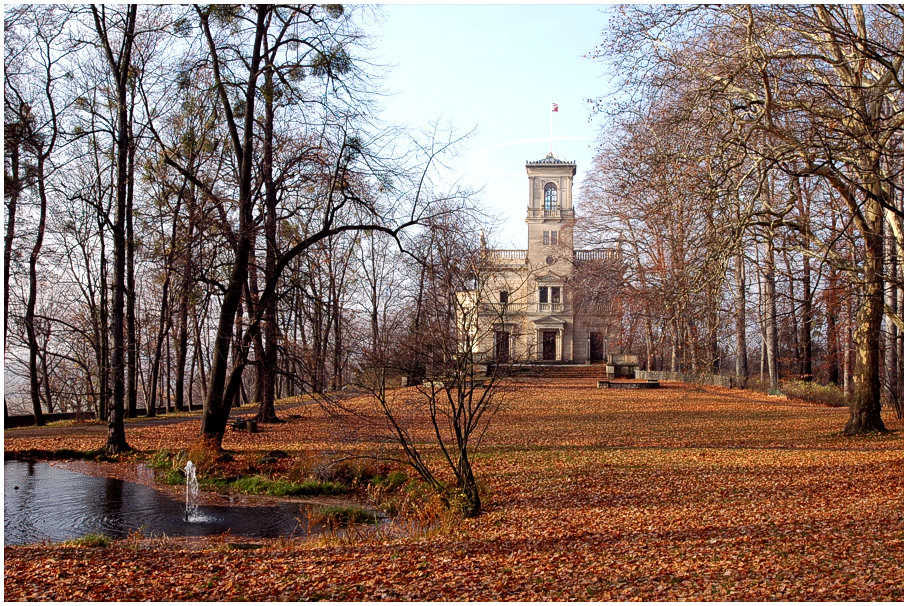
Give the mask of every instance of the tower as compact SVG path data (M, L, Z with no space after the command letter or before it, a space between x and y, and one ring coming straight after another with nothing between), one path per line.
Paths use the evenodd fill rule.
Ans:
M605 277L601 263L620 262L620 251L608 249L574 250L573 231L575 220L573 204L573 179L576 174L576 163L562 160L550 153L544 159L526 162L529 190L526 220L528 228L528 245L526 249L489 249L481 237L481 251L493 270L484 293L475 293L478 315L491 333L477 347L499 363L516 358L545 362L603 362L611 359L608 345L614 341L614 320L609 293L617 291L613 278Z
M565 361L573 358L573 318L570 293L566 289L573 267L573 237L574 211L572 201L573 178L576 173L576 163L561 160L550 153L540 161L527 161L526 166L529 183L529 200L527 212L528 236L527 262L530 273L528 283L528 338L537 360L548 361Z
M564 261L570 262L573 249L573 235L574 213L572 198L573 177L576 173L576 163L561 160L550 153L542 160L526 162L526 169L529 181L529 197L526 221L528 225L528 260L532 268L544 265L564 265ZM554 267L553 270L561 269L570 271L565 267Z

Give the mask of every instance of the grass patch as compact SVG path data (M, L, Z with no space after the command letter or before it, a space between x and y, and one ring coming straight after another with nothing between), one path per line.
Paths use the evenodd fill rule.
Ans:
M103 548L110 546L113 541L108 535L91 533L79 538L63 542L63 546L72 547Z
M312 473L318 480L338 482L351 486L368 483L378 472L387 470L377 470L374 461L364 458L338 461L316 466Z
M262 548L264 544L258 543L228 542L218 548L217 551L222 552L236 551L255 550Z
M407 482L409 478L405 472L399 471L392 471L386 475L378 474L372 477L370 481L373 485L392 490L401 486Z
M315 522L333 526L339 526L368 523L372 524L377 523L379 519L379 515L360 507L354 506L338 505L336 506L323 506L313 510L309 515L310 519Z
M278 496L306 496L329 495L347 492L351 489L347 484L338 481L319 479L303 479L296 481L282 478L274 479L255 473L255 466L237 469L236 465L229 471L220 469L213 459L195 453L197 457L205 465L199 464L197 468L198 479L200 490L223 492L235 491L244 494ZM179 485L185 482L185 462L193 453L163 450L153 453L148 462L149 466L157 470L159 480L170 485Z
M184 473L176 469L168 469L161 474L160 478L166 485L180 485L185 483L185 477Z
M179 463L184 463L182 453L175 453L169 450L160 450L154 452L148 460L147 465L158 472L157 479L168 485L179 485L185 483L185 475Z
M823 385L813 382L797 381L786 381L782 383L781 392L787 396L803 400L809 402L822 404L834 407L844 407L848 405L847 400L842 390L837 386L833 384Z
M247 494L263 494L273 496L308 496L336 494L348 491L348 487L340 482L317 480L310 480L299 482L293 482L281 479L273 480L258 475L238 478L229 485L239 492Z

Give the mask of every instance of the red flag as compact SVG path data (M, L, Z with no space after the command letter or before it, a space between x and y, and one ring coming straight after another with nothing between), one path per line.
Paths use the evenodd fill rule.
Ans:
M552 112L558 112L558 104L556 103L552 103Z

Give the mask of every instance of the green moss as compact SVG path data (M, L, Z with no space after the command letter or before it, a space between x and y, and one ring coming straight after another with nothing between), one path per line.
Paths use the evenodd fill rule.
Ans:
M185 483L185 477L183 473L178 470L174 469L168 469L162 474L161 478L165 484L170 485L179 485Z
M389 489L395 489L406 483L409 479L406 473L399 471L392 471L387 476L379 474L372 477L370 481L373 485L378 486L385 487Z
M309 480L301 482L293 482L286 480L272 480L259 475L238 478L230 484L236 491L248 494L266 494L272 496L310 496L342 493L348 490L347 486L340 483L331 481Z
M159 450L152 453L152 454L148 461L149 466L156 469L165 469L173 467L173 453L169 450Z
M112 542L111 538L103 534L88 534L82 537L64 542L63 546L74 547L104 548L109 546Z
M391 488L396 488L406 483L409 479L408 475L404 472L400 471L392 471L388 476L388 486Z
M338 505L339 506L323 506L316 509L310 513L310 517L316 522L320 523L336 525L344 525L370 523L373 524L378 522L379 518L378 514L359 507Z

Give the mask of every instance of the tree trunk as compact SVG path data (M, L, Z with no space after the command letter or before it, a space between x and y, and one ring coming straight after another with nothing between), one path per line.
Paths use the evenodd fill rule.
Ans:
M98 332L99 341L98 358L99 390L99 403L98 408L99 420L107 420L110 404L110 385L109 381L110 355L110 341L108 299L108 263L107 259L104 232L106 222L100 211L97 218L98 223L99 245L100 250L99 257L100 274Z
M178 329L175 376L175 407L177 411L183 411L187 409L184 400L185 369L188 353L188 342L189 300L193 284L192 277L193 273L192 246L195 228L194 217L194 191L190 189L190 203L188 234L182 266L183 273L178 304ZM193 379L193 371L191 368L189 384L190 400L189 408L191 409ZM194 367L195 358L194 356L191 363Z
M785 267L784 277L783 281L787 287L788 292L780 298L788 302L788 312L779 314L777 309L777 322L782 324L781 332L784 336L778 336L779 358L780 371L783 359L794 359L795 364L792 371L799 374L802 363L803 349L801 339L802 333L800 329L800 316L798 306L800 299L796 291L798 281L793 268L790 250L784 250L780 253L776 253L776 260L780 257ZM786 340L790 345L790 353L785 351ZM783 245L788 244L783 238ZM787 327L785 323L786 317L788 321ZM777 304L781 302L777 297Z
M881 324L884 310L883 247L882 229L876 230L870 229L863 232L865 239L865 258L863 279L861 283L862 299L858 310L854 334L856 350L854 374L854 389L850 409L850 417L844 431L845 435L852 435L887 431L881 418L880 347ZM882 225L882 212L875 217L872 212L873 203L867 202L868 223Z
M135 240L133 230L133 200L135 169L135 142L133 134L133 109L135 105L135 92L133 83L133 94L129 105L130 109L128 121L128 143L127 189L125 218L126 240L126 329L127 349L126 376L127 387L126 402L127 416L133 418L137 416L138 371L137 365L138 341L136 322L135 264Z
M845 310L847 320L845 334L843 339L844 343L843 362L843 390L846 398L851 399L854 389L854 345L855 325L853 295L849 292L845 299L846 303Z
M208 396L207 391L208 380L206 372L205 361L209 356L208 348L204 346L201 333L202 329L201 325L202 321L198 316L197 309L193 309L194 336L195 343L194 352L194 360L196 360L198 367L200 383L202 393L203 405ZM206 296L205 303L206 308L210 303Z
M719 292L712 292L710 299L709 324L709 371L713 374L719 374L721 366L721 359L719 345Z
M165 412L172 412L173 400L172 393L171 368L172 370L171 350L172 352L171 339L170 322L168 322L168 328L165 332L166 343L165 344L166 356L165 373L165 384L166 388L162 393L165 398Z
M235 369L238 360L242 354L243 312L243 302L241 302L237 309L235 324L235 333L231 358ZM230 391L232 398L231 408L239 408L242 404L242 377L241 375L235 389L231 389L230 381L231 375L227 382L228 388L226 391ZM247 309L252 306L252 302L246 302Z
M185 282L188 281L188 272L187 277L184 281L184 287L180 293L178 317L178 334L176 348L177 346L175 369L175 408L178 412L186 410L184 399L185 370L188 350L188 297L186 293L187 288Z
M840 385L839 342L837 324L837 319L839 312L839 308L838 295L834 289L835 279L834 269L829 278L829 285L824 295L826 308L826 338L827 350L826 354L828 369L828 383L835 385Z
M111 361L111 371L113 382L113 397L108 414L108 434L105 450L108 455L115 455L130 449L126 441L124 422L126 387L125 299L126 289L126 215L128 211L128 166L130 145L129 134L129 109L127 98L131 61L131 55L136 23L137 5L127 6L127 14L120 55L115 59L111 48L106 25L102 23L96 8L92 7L97 33L105 48L109 67L116 80L117 106L116 147L117 171L115 220L113 225L114 261L114 276L111 327L113 334L113 349Z
M158 382L163 343L165 334L168 329L167 323L169 302L169 288L171 276L169 268L162 288L162 293L159 316L158 329L155 342L155 349L152 358L152 363L150 379L150 396L146 404L146 416L155 418L156 414L158 395Z
M655 351L652 319L648 313L645 316L646 348L646 370L650 371L654 370Z
M746 283L744 269L744 253L742 249L735 259L735 285L737 293L736 302L736 384L738 388L746 388L749 377L747 355L746 328Z
M885 344L886 358L885 366L886 388L887 397L896 412L898 418L903 418L903 356L901 348L901 332L895 322L887 316L886 321L886 340ZM886 287L886 304L893 313L901 317L898 280L902 273L898 253L898 247L887 222L887 247L888 283Z
M252 175L255 103L260 68L262 42L265 30L265 18L271 7L258 5L255 37L246 86L244 121L241 141L233 119L232 107L218 71L214 74L218 84L222 108L231 121L232 136L238 171L237 180L239 222L234 260L226 290L222 300L209 376L209 384L203 412L201 430L204 441L219 449L225 433L230 410L239 385L227 384L227 377L230 348L234 335L234 323L246 281L252 238L255 228L252 215ZM197 8L213 60L218 59L215 44L208 28L208 14ZM234 364L243 362L235 359Z
M10 155L10 178L5 179L7 221L4 245L4 347L5 350L8 331L8 322L10 311L9 297L10 279L10 270L12 257L13 243L15 235L15 225L17 205L22 186L19 175L19 154L21 133L22 127L20 123L14 123L5 126L6 145Z
M255 320L256 309L260 306L259 299L258 274L256 258L256 245L254 240L251 248L250 265L248 276L248 293L246 309L250 324ZM254 394L260 405L264 397L264 373L263 362L265 354L263 338L260 330L253 339L253 347L256 355L255 370L255 385ZM237 343L234 351L238 351L242 330L242 324L237 324Z
M47 330L45 334L44 342L43 346L40 350L41 370L42 381L44 389L46 409L49 414L54 412L54 403L50 383L50 371L48 365L48 353L47 348L50 336L50 326L47 322Z
M774 232L771 226L767 225L764 236L763 278L764 310L763 322L765 327L766 357L766 362L769 381L768 394L780 394L779 383L779 359L777 313L775 269ZM771 210L771 180L765 186L763 203L765 212ZM768 223L772 221L771 214L767 212L765 218Z
M677 316L677 309L672 320L672 327L671 360L670 364L671 372L675 373L679 372L680 362L680 353L679 349L680 337L680 329Z
M24 318L29 350L29 372L30 392L34 417L36 425L41 426L45 424L44 417L42 412L40 392L40 379L38 365L39 348L35 323L35 311L38 287L37 282L37 262L42 248L46 222L47 206L47 200L44 170L45 166L45 157L40 150L37 154L37 171L36 175L39 194L39 217L36 238L29 259L29 291Z
M190 360L188 395L188 410L192 411L194 402L195 373L196 363L198 356L194 353ZM197 343L195 348L198 348Z
M464 502L461 509L464 517L469 518L478 516L481 512L481 500L478 487L473 474L472 469L469 469L468 474L460 487L463 496Z
M810 256L803 251L802 284L803 297L801 308L801 319L800 323L801 335L799 340L801 345L800 366L800 378L804 381L813 381L813 354L812 333L814 324L813 317L813 295L812 290ZM809 211L808 200L803 203L802 220L805 230L801 245L806 252L810 250L810 241L807 229L809 225ZM802 190L798 186L799 197Z
M265 260L264 275L266 283L273 279L276 269L277 245L277 189L273 177L274 109L274 74L273 55L264 72L264 110L262 163L263 181L265 192ZM265 342L262 347L259 368L259 376L261 380L260 404L257 418L258 422L274 422L279 420L275 410L275 395L277 360L277 322L276 297L271 297L265 303L262 334L257 338Z

